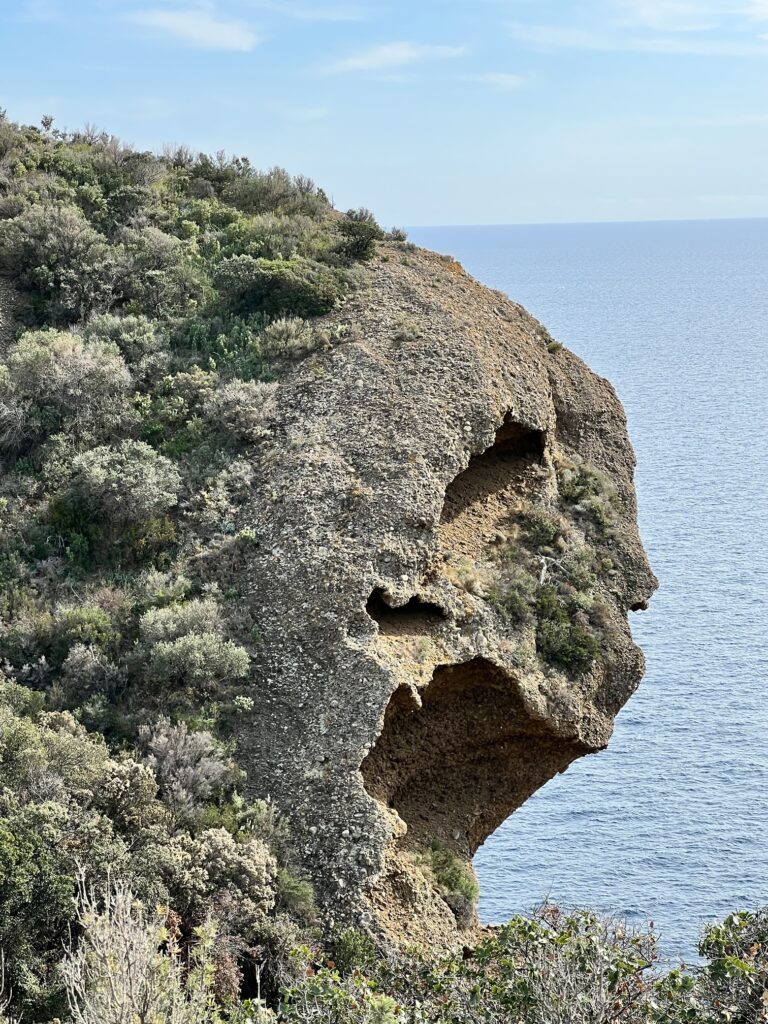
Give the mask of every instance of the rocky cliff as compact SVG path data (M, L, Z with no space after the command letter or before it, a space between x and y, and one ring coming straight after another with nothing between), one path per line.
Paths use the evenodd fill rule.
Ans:
M421 869L423 850L434 843L467 861L492 831L536 790L580 756L602 749L609 741L614 717L642 678L643 658L630 636L626 613L644 607L655 586L637 531L632 454L622 408L611 386L561 346L521 307L476 283L451 259L398 245L384 245L373 263L371 285L324 321L337 342L303 361L281 381L259 461L262 477L235 540L224 543L217 555L223 570L246 576L240 589L258 623L259 649L252 710L238 724L238 747L255 791L268 792L288 815L328 918L363 925L396 942L455 940L474 920Z

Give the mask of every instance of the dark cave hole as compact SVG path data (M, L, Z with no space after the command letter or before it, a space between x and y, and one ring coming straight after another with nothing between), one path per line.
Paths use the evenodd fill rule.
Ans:
M379 625L381 632L408 632L412 630L423 631L424 626L433 626L446 618L446 612L437 604L423 600L417 596L412 597L406 604L394 607L386 602L383 588L375 588L366 605L366 613Z
M471 506L482 502L492 495L504 490L527 466L536 463L540 464L545 453L546 435L544 431L529 428L512 420L509 413L496 432L494 443L482 453L472 456L467 468L454 479L447 489L441 520L449 523Z

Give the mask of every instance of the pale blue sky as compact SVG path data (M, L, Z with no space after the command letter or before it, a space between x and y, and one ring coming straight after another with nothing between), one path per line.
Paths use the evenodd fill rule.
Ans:
M34 122L51 113L61 128L94 123L141 147L159 148L166 142L246 154L259 166L282 165L315 178L341 207L368 205L385 224L461 224L768 216L768 0L383 0L0 0L0 103L13 119Z

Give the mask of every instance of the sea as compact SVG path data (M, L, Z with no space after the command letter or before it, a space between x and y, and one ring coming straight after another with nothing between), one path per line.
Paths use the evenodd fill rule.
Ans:
M414 228L408 234L415 243L456 257L472 275L523 304L563 343L614 384L624 405L638 462L636 475L642 536L661 586L648 611L632 615L632 632L648 658L643 684L618 717L608 750L584 758L542 788L489 838L474 859L482 890L479 912L485 922L501 922L548 899L569 907L589 907L624 917L639 927L653 921L665 954L693 961L703 927L734 910L768 903L768 285L768 219L677 222Z

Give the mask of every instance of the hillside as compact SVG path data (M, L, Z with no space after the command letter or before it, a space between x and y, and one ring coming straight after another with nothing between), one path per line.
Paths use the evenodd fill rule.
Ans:
M0 936L10 1014L23 1011L25 1021L348 1021L561 1020L546 1000L576 999L564 980L572 963L588 999L612 999L616 1015L568 1016L574 1020L737 1019L676 1016L679 996L708 1014L718 998L716 970L695 980L657 979L654 941L586 914L564 915L552 908L491 935L479 929L471 856L488 835L533 792L577 758L607 745L614 717L641 680L643 660L630 635L626 613L644 607L656 586L637 533L633 457L617 395L519 306L473 281L454 260L415 248L398 231L385 233L366 209L340 214L312 181L221 156L140 153L100 133L59 133L47 119L41 129L0 121L0 455L1 459L0 750L4 772L0 822ZM751 949L766 922L758 913L711 935L707 951L717 966L726 948ZM749 970L738 998L755 996Z

